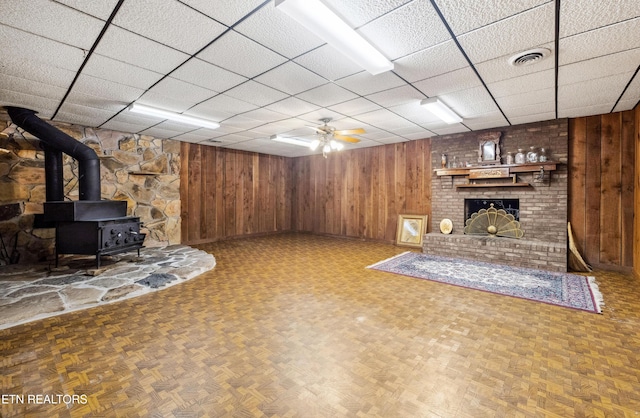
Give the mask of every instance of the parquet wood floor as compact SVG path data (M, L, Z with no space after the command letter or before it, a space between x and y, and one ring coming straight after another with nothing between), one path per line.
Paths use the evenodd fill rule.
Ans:
M0 331L1 394L24 395L24 404L4 398L0 410L2 417L458 417L640 417L640 284L635 278L616 273L596 273L606 304L603 315L584 312L365 269L368 265L406 250L391 245L297 234L287 234L214 243L200 246L216 255L217 268L181 285L133 299L39 321ZM87 403L27 404L27 395L86 395Z

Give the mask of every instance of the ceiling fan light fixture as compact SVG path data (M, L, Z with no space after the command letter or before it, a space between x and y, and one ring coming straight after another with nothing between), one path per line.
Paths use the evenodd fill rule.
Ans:
M164 119L170 120L204 128L212 129L216 129L220 127L218 123L204 119L199 118L168 111L134 103L127 107L127 110L131 112Z
M428 98L430 99L425 99L420 102L421 106L423 106L430 112L448 124L460 123L464 120L441 101L437 98Z
M270 139L277 142L285 143L299 146L308 147L310 146L310 143L306 141L296 138L290 137L286 137L279 135L271 135Z
M395 65L353 29L329 8L319 0L275 0L275 7L284 12L299 23L373 75L379 74L393 69Z
M314 140L313 140L309 146L309 147L312 151L316 151L318 148L320 144L320 140L316 139Z

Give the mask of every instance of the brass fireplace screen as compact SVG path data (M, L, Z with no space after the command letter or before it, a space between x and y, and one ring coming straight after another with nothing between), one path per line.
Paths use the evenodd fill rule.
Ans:
M475 235L484 235L517 238L523 238L524 232L520 227L520 222L515 220L514 216L501 209L495 209L493 202L488 209L481 209L477 212L472 214L470 218L466 221L464 229L464 234Z

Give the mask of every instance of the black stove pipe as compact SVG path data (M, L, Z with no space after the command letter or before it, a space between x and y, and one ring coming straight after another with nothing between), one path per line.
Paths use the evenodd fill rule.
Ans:
M56 150L64 152L78 161L79 193L79 200L96 201L101 200L100 172L100 163L98 157L93 149L85 145L34 115L36 111L17 107L6 107L9 116L15 124L41 140L46 144L45 151L45 158L50 155L49 162L45 161L45 169L53 169L52 173L46 172L47 202L50 198L55 201L64 201L62 178L62 163L61 154L54 151Z

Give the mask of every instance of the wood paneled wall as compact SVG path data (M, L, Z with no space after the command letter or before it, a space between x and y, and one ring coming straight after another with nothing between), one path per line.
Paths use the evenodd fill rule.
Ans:
M291 176L293 160L288 158L187 143L183 142L181 146L181 214L182 242L186 244L215 241L229 237L287 231L291 229Z
M370 239L391 242L395 240L398 214L430 214L431 202L431 161L430 140L419 140L389 145L358 149L329 155L325 160L321 155L296 158L293 167L293 190L292 229L300 231L308 231L313 233Z
M633 268L634 245L634 188L636 160L634 135L637 130L634 110L615 113L571 119L569 123L569 211L568 218L571 223L577 246L587 262L596 267L628 269Z
M635 123L633 129L634 134L635 154L634 192L634 207L633 250L633 269L636 277L640 277L640 105L636 105L634 112L634 121Z

